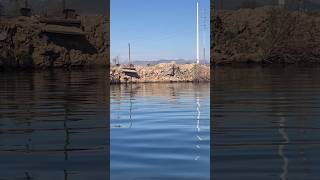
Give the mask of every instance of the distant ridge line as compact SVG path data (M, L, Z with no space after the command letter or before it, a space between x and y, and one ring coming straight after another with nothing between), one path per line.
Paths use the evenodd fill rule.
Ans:
M153 65L163 63L169 63L173 61L177 63L175 64L190 64L195 63L195 60L190 60L178 59L176 60L152 60L148 61L144 60L135 60L134 63L136 65ZM203 64L209 64L209 61L204 62L200 60L200 63Z

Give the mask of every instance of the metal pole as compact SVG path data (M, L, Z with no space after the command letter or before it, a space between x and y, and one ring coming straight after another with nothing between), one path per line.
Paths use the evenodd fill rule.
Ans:
M203 61L205 61L205 57L206 59L205 54L205 48L203 48L203 54L204 58L203 56Z
M199 4L197 0L197 64L199 64Z
M128 44L129 50L129 66L131 63L131 50L130 43Z

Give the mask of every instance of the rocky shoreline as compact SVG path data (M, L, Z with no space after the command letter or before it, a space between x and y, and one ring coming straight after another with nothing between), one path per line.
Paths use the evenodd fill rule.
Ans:
M149 83L158 82L156 83L163 82L210 82L210 67L206 65L190 64L177 64L174 62L169 63L162 63L150 66L135 66L136 71L138 76L136 77L129 77L123 73L122 66L112 66L110 73L110 84L133 83Z
M84 16L80 18L81 24L79 28L83 34L77 35L58 33L47 33L43 31L48 27L45 23L41 22L40 17L34 16L30 17L21 16L12 18L0 17L0 70L13 69L35 69L58 68L65 68L83 66L104 66L109 64L109 31L107 18L102 16ZM65 31L76 32L77 28L65 26L54 26L63 33Z
M212 52L211 63L218 65L241 64L301 64L320 63L320 14L301 11L291 11L278 7L260 7L262 8L231 10L218 10L213 20L212 24L213 29L211 45L212 45Z

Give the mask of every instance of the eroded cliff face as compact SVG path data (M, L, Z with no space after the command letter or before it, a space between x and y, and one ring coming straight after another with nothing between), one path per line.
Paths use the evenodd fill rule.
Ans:
M7 19L3 18L0 19L0 69L21 68L42 68L67 67L97 65L108 65L109 47L109 31L107 19L101 16L89 16L81 18L81 29L84 33L84 35L78 35L46 33L42 30L46 27L44 23L40 23L39 18L33 17L19 17Z
M212 44L213 50L212 55L212 59L217 64L240 63L267 63L271 64L288 63L320 63L320 14L294 11L289 11L279 8L265 7L254 9L242 9L235 11L218 11L214 20Z

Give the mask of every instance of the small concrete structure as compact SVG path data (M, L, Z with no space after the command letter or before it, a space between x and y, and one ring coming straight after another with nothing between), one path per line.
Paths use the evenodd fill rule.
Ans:
M64 17L48 18L41 18L39 22L44 23L46 24L44 28L43 27L42 32L47 33L59 34L64 35L69 35L82 36L86 35L86 34L81 27L81 20L77 19L77 15L75 10L73 9L64 9L63 12Z
M70 9L66 8L65 1L62 2L63 15L62 17L46 18L41 18L39 22L44 23L46 24L44 28L43 27L42 32L47 33L66 35L84 36L86 34L83 30L81 26L81 20L77 19L76 9Z
M140 76L138 74L138 73L134 67L122 67L121 70L124 75L131 77L138 78L139 80Z
M53 18L42 18L41 17L40 22L45 24L44 29L43 27L42 32L49 33L59 34L72 35L79 35L83 36L87 34L81 29L81 21L76 19L71 19Z

